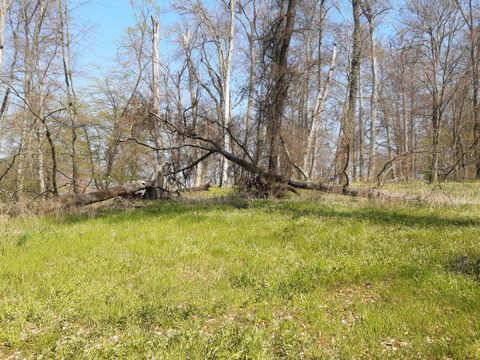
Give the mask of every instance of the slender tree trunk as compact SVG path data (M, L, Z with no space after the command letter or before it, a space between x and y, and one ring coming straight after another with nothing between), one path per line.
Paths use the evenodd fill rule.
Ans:
M37 131L37 150L38 168L39 186L40 190L41 198L46 198L47 194L46 178L45 169L45 164L43 148L44 135L40 128ZM41 126L41 124L37 124L36 127Z
M97 176L97 172L95 166L94 154L93 153L92 146L89 133L87 128L85 127L87 126L82 126L83 131L85 136L86 144L87 150L88 148L89 160L90 170L93 181L97 190L101 189L101 186L98 181ZM82 191L86 192L86 188Z
M194 131L197 131L198 122L198 107L197 105L198 101L196 81L196 70L192 59L190 39L190 33L186 32L183 37L182 42L183 49L185 53L188 73L188 84L189 88L190 104L192 115L192 126ZM195 169L195 186L199 186L203 184L203 172L204 162L200 162ZM199 155L200 151L198 149L194 149L193 152L195 160Z
M46 123L45 119L43 119L42 122L46 136L48 144L49 144L52 164L51 176L52 188L53 195L58 195L57 176L57 170L58 166L57 163L56 150L51 133Z
M358 160L359 158L358 167L358 180L363 182L363 178L364 172L363 173L364 164L364 114L363 93L361 81L361 76L359 73L359 111L358 128L359 126L358 133Z
M257 62L255 49L254 48L254 35L250 33L249 38L249 51L251 60L249 74L248 100L247 103L246 126L246 130L244 142L244 146L248 151L248 141L250 134L253 122L254 102L256 74L256 62Z
M370 181L374 180L375 176L376 168L375 164L376 160L376 150L375 146L376 138L377 114L378 83L377 76L377 62L375 41L374 34L374 28L372 23L370 19L369 24L370 47L372 83L372 89L370 101L370 134L369 153L368 172L367 176Z
M37 135L37 149L38 169L38 173L40 193L42 198L46 198L48 194L47 193L46 177L45 168L45 164L43 148L44 137L44 133L41 122L37 118L35 121L35 127ZM44 103L43 94L43 84L39 82L38 87L38 93L37 97L38 105L38 117L39 115L42 119L44 115L44 110L43 101Z
M407 108L407 102L405 93L402 89L402 145L403 147L402 154L406 154L410 152L409 147L408 131ZM409 166L408 161L402 161L402 172L405 178L405 180L409 180Z
M392 144L391 135L391 128L389 122L389 120L387 116L385 116L385 127L386 133L387 147L388 161L391 162L393 158ZM396 164L392 163L392 179L395 180L397 176L396 171Z
M234 47L235 25L235 14L236 0L230 0L230 14L229 21L230 23L229 30L227 56L223 65L223 75L224 79L223 84L223 109L224 133L224 146L227 151L231 151L231 139L227 130L229 129L231 120L231 107L230 103L231 99L231 92L230 88L231 84L231 80L232 64ZM228 161L223 161L222 168L222 187L227 187L231 186L233 182L233 178L231 174L230 165Z
M409 155L410 162L409 160L410 168L409 166L410 178L411 180L415 180L416 174L416 162L415 153L416 149L415 142L415 130L414 107L414 94L410 94L410 104L409 127L409 147L410 157Z
M151 19L152 25L152 82L153 104L152 108L155 115L160 113L160 84L159 80L160 76L160 70L159 35L159 23L152 15ZM163 173L164 163L164 155L162 151L157 150L155 151L154 178L155 186L162 188L164 187L164 177ZM162 129L161 125L160 128L156 129L155 143L157 148L163 148Z
M319 89L312 118L312 125L307 140L307 144L304 159L303 168L305 173L311 178L313 170L316 167L315 162L317 147L317 140L320 123L320 115L323 109L328 93L331 80L333 76L336 60L336 44L334 44L332 54L330 65L327 77L323 87L321 90Z
M24 109L24 114L22 118L21 137L21 144L22 144L20 152L18 159L17 172L16 180L15 201L21 201L23 197L25 176L26 156L25 152L29 145L28 133L29 123L26 111Z
M257 9L256 0L252 0L253 13L253 17L250 21L250 33L248 34L250 62L249 73L248 99L247 103L246 126L246 130L245 134L244 145L248 152L249 146L248 141L251 134L250 134L253 122L254 107L254 103L255 87L256 78L257 56L255 48L255 40L257 17Z
M478 33L479 31L478 24L475 24L474 6L475 6L472 0L467 0L467 10L464 9L460 0L454 0L468 28L469 40L469 49L470 65L471 81L473 93L472 101L473 103L473 128L474 142L480 139L480 102L479 100L480 74L478 54ZM475 148L475 175L477 179L480 178L480 149L478 145Z
M350 68L349 78L348 101L346 112L342 117L341 136L339 144L338 160L338 164L337 168L339 173L336 175L340 177L340 182L345 186L349 185L348 173L347 175L350 162L350 156L353 147L355 122L356 100L358 92L358 76L360 68L361 44L360 4L360 0L351 0L352 6L354 23L353 40L353 49Z
M439 114L438 107L435 100L433 101L432 116L432 156L431 169L430 182L435 184L438 180L438 173L439 155L438 157L439 135L440 130L439 127Z
M471 71L472 75L473 97L474 122L474 126L473 130L474 134L474 141L480 138L480 115L479 92L480 80L478 60L478 52L475 51L478 45L478 34L477 36L478 28L476 30L473 25L473 17L472 2L473 1L469 0L469 6L470 22L473 26L470 26L470 39L471 37L470 51ZM478 145L475 148L476 163L475 161L476 173L476 178L479 179L480 177L480 150Z
M1 103L0 112L0 142L2 137L2 129L3 123L2 121L4 117L8 112L9 104L10 100L11 88L15 79L16 71L17 59L18 61L19 45L18 33L19 31L21 22L18 18L16 27L12 35L13 37L13 55L9 70L8 77L6 85L6 90Z
M12 0L0 0L0 80L3 80L2 72L3 68L3 58L5 43L4 29L5 19L8 9L10 6Z
M70 119L71 145L71 157L72 179L73 191L75 195L80 193L79 187L77 153L77 142L78 106L78 100L74 89L71 62L71 54L69 26L67 3L63 3L63 0L58 0L58 12L60 20L60 30L59 28L62 56L62 62L68 102L67 108Z

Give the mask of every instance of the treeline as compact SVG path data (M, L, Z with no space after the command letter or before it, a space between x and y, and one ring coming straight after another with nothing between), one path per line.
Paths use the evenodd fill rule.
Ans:
M1 82L0 131L0 197L5 201L19 201L67 193L78 194L131 180L151 179L160 187L189 187L211 182L223 186L249 183L260 175L275 182L336 182L346 186L354 181L385 182L423 179L434 183L450 179L480 178L480 117L479 98L480 2L471 0L414 0L402 2L383 0L184 0L160 9L154 0L132 0L132 26L125 30L116 54L102 72L78 64L85 45L84 30L75 15L79 6L90 6L74 0L0 0L0 50Z

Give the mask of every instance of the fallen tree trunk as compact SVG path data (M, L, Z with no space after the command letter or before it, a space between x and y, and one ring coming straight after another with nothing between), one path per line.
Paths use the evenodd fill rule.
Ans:
M210 182L202 185L195 187L180 189L172 191L168 190L164 188L152 186L146 186L144 194L138 197L146 200L169 199L172 193L176 193L179 197L181 193L207 191L211 186Z
M269 173L255 163L245 149L242 149L252 161L246 159L238 156L231 152L226 150L218 141L185 130L172 123L160 118L171 131L194 141L194 144L187 145L207 151L207 153L188 166L171 174L177 173L185 170L191 168L207 158L215 154L219 154L228 160L234 163L253 175L263 178L266 182L265 196L271 196L271 189L276 183L290 187L290 190L294 188L315 190L343 195L366 198L396 201L424 202L428 200L428 197L383 191L375 189L358 189L332 184L304 182L293 179L289 179L274 173ZM163 150L146 145L144 145L154 150ZM158 117L158 114L150 113L154 116Z
M30 208L35 211L45 212L48 213L57 210L89 205L94 203L104 201L119 196L134 194L139 191L145 189L148 185L146 181L138 181L122 186L114 187L85 194L77 195L63 195L57 196L45 202L41 203L35 202Z
M207 191L210 189L211 185L210 183L205 183L205 184L198 186L190 188L186 188L178 190L179 193L186 192L196 192Z
M277 174L272 180L282 184L285 184L294 188L320 191L329 193L374 199L378 199L392 201L401 201L418 202L427 201L424 197L417 195L413 195L391 192L383 191L375 189L357 189L333 184L304 182L292 179L287 179ZM268 173L259 167L224 150L218 147L216 151L223 155L229 160L244 168L248 171L266 178L271 178Z
M70 208L84 206L108 200L120 196L130 196L140 191L153 188L147 181L138 181L122 186L114 187L85 194L77 195L63 195L57 196L45 202L40 203L36 202L30 206L30 209L36 212L48 213L58 210L64 210ZM192 192L207 191L211 186L210 182L200 186L179 190L178 193L187 192ZM169 193L166 189L162 189L164 192Z
M339 185L320 183L310 183L293 180L289 180L288 183L291 187L302 189L322 191L322 192L359 197L374 199L397 201L412 201L416 202L425 201L426 199L419 195L413 195L391 192L383 191L375 189L358 189L346 187L346 188Z

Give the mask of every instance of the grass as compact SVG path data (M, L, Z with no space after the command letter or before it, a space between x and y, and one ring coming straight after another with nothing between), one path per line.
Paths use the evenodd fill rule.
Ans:
M384 204L308 192L291 199L249 201L215 190L198 200L152 203L141 209L103 211L97 214L31 218L0 219L0 358L31 357L61 358L262 359L401 359L480 359L480 279L455 265L458 258L469 263L480 258L480 224L477 205L434 207L423 205Z
M458 204L471 204L480 205L480 191L478 181L474 180L466 180L459 182L446 182L440 183L434 186L424 181L417 181L396 183L388 182L379 187L382 190L398 192L405 192L411 194L421 195L430 199L449 200ZM355 183L351 186L363 188L377 188L377 183Z

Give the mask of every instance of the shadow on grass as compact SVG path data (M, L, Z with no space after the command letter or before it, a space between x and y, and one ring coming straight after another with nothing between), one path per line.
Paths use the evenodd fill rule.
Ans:
M333 209L329 206L315 205L308 203L304 203L300 206L295 207L287 203L278 206L274 206L274 212L278 212L290 216L294 219L305 217L330 218L342 220L363 221L374 223L404 226L418 228L434 228L457 227L480 227L480 223L479 219L467 217L450 217L440 216L436 214L420 214L421 208L410 207L400 210L384 207L374 207L371 205L354 209L341 209Z
M259 211L289 217L293 220L301 218L321 218L368 222L374 224L384 224L418 228L476 227L480 227L479 219L468 217L442 216L433 213L427 214L421 214L423 208L414 206L404 207L399 210L388 207L370 205L358 207L342 204L337 208L333 208L329 205L315 203L310 201L302 202L283 200L259 200L251 201L228 195L208 199L164 201L160 202L152 202L145 207L133 209L103 209L92 214L66 214L56 219L59 223L72 224L94 219L100 219L108 224L115 224L127 221L139 221L148 218L169 219L180 218L187 223L196 223L213 219L206 215L213 210L220 210L219 221L221 221L222 213L232 211Z
M199 222L208 218L206 214L214 209L226 211L236 209L244 209L249 207L249 202L245 199L240 200L235 197L229 196L214 197L216 198L190 200L190 199L150 201L139 207L132 206L120 208L108 207L87 211L78 212L74 211L59 215L51 218L55 222L63 224L74 224L92 220L93 219L100 220L108 224L120 223L126 221L137 221L152 217L170 219L178 217L188 217L191 222Z
M448 270L454 273L469 276L480 283L480 257L477 255L469 255L463 254L458 256L451 261L447 266L447 270Z

